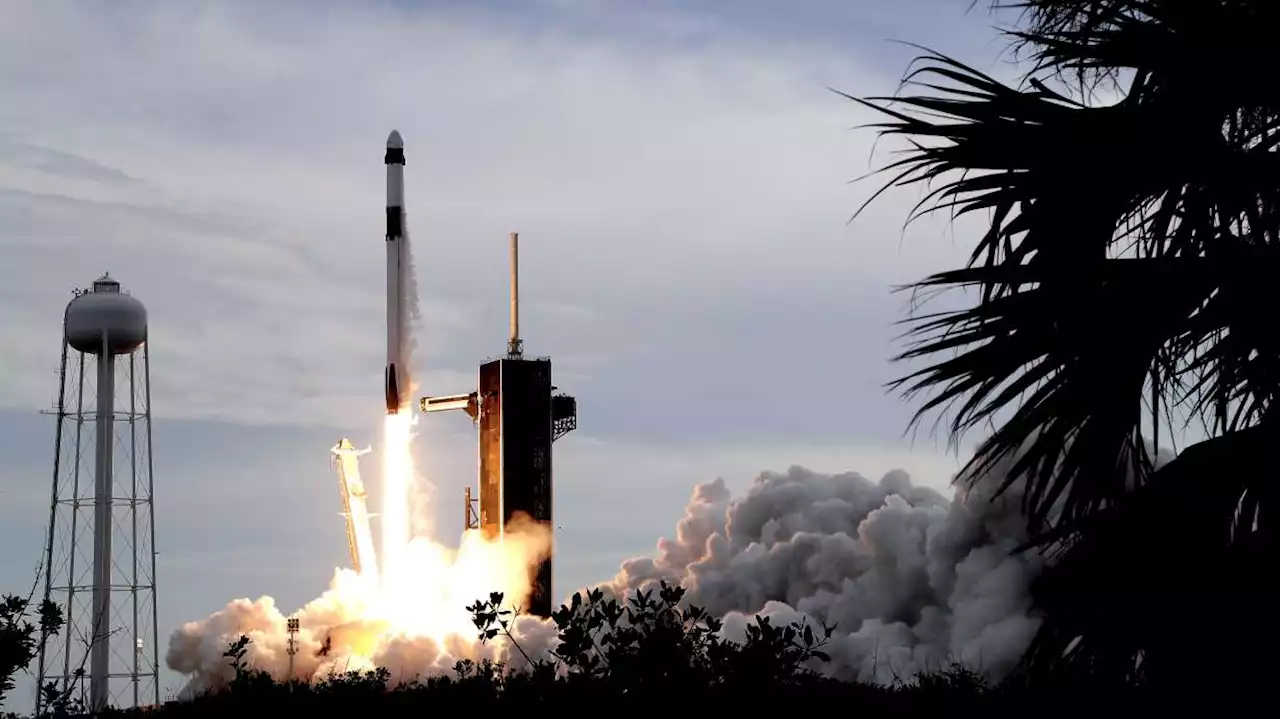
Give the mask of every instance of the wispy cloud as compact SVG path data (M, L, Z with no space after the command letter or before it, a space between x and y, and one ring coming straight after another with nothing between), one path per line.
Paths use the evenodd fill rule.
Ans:
M376 444L383 357L382 141L393 126L406 137L408 197L424 316L418 355L423 392L458 392L473 387L475 361L502 351L506 333L506 235L522 232L522 329L530 352L555 356L557 384L578 396L582 429L557 444L557 506L568 531L598 537L591 549L566 547L558 561L560 587L597 579L625 555L647 550L680 514L691 483L720 475L744 483L763 469L803 463L817 470L877 472L902 465L930 484L944 483L955 465L932 446L896 449L908 410L882 390L902 302L887 290L961 254L937 224L920 224L904 242L900 221L913 196L890 198L853 224L845 223L867 190L846 183L866 170L874 136L849 129L871 119L825 87L863 94L891 92L901 68L854 62L860 52L792 30L776 38L762 32L764 3L752 3L750 28L690 4L558 3L509 2L498 9L435 3L9 1L0 29L0 210L0 330L0 410L46 408L55 389L61 313L72 290L108 270L149 306L155 407L159 418L220 419L226 424L157 422L157 457L166 630L238 593L281 592L288 603L307 599L344 555L327 447L342 434ZM423 472L439 482L442 537L455 530L460 485L475 476L474 430L464 416L432 417L422 424ZM3 522L35 540L49 453L35 431L7 448ZM286 564L310 579L273 582L259 572ZM254 547L299 544L266 557ZM285 425L316 425L300 437Z
M872 137L847 131L865 117L825 90L826 84L866 92L891 89L893 78L858 69L833 48L785 42L762 46L729 32L682 44L675 11L656 13L631 36L568 36L560 29L488 22L480 11L440 15L380 5L272 3L94 4L20 2L0 36L0 79L13 146L58 148L62 176L0 150L0 220L10 243L3 296L16 351L3 360L4 404L29 407L47 402L48 371L56 362L58 319L69 290L109 268L151 309L157 411L166 415L337 424L366 409L380 372L382 277L380 140L398 126L408 139L408 197L426 316L421 355L443 384L464 383L475 359L500 350L505 330L504 238L510 229L524 233L525 336L537 351L561 355L590 390L662 384L674 394L707 387L707 377L644 374L647 353L659 342L672 369L713 345L733 352L740 371L760 378L761 388L810 371L802 352L765 364L743 353L742 338L780 336L795 322L845 343L822 351L858 352L874 375L861 391L879 396L883 336L893 313L874 314L870 327L851 324L850 303L890 307L882 298L891 282L916 275L952 250L945 242L898 243L900 217L880 208L851 228L844 224L860 196L844 183L865 168ZM630 378L589 372L584 364L630 366ZM29 41L57 31L58 45ZM104 189L106 177L137 179ZM100 167L89 188L83 168Z
M88 158L50 148L21 143L9 143L0 139L0 155L9 164L22 168L32 169L58 177L73 180L84 180L107 184L133 183L139 180L115 168L109 167Z

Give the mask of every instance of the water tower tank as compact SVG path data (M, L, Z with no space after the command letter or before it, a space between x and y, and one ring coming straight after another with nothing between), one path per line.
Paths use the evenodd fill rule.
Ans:
M64 322L65 337L69 345L80 352L98 354L103 353L105 336L105 350L112 355L124 354L134 351L147 340L147 315L145 307L138 299L121 292L119 283L105 274L94 282L91 290L75 297L66 308Z

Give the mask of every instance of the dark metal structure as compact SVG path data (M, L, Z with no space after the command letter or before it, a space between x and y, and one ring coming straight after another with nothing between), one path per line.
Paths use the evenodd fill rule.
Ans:
M553 493L552 443L577 427L576 400L567 394L557 394L552 382L551 358L524 358L518 320L518 234L511 233L511 325L507 356L487 361L479 367L479 391L467 394L423 398L420 404L423 412L464 409L479 427L479 510L474 512L471 490L467 488L464 510L468 528L479 529L490 539L500 538L508 526L521 512L536 522L553 524ZM555 604L552 585L552 560L551 556L531 571L532 589L525 612L549 618Z
M551 451L552 435L550 360L513 357L490 361L480 366L479 375L481 404L479 427L480 459L480 528L488 538L499 538L504 527L521 512L536 521L551 523L553 518ZM551 562L549 558L536 571L527 611L540 616L549 616L551 609Z

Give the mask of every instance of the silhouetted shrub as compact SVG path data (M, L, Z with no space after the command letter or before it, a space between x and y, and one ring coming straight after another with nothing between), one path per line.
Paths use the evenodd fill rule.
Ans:
M720 637L721 622L697 606L682 605L685 589L664 584L654 592L636 592L623 603L595 590L578 594L553 614L560 642L551 653L533 656L513 632L518 613L503 606L503 595L496 593L469 606L481 642L501 638L511 643L512 663L458 660L452 674L392 684L389 670L336 673L313 682L278 682L245 661L250 639L243 635L223 653L235 673L228 685L192 700L138 712L111 712L118 716L143 713L151 717L228 717L274 714L305 717L406 716L432 711L480 711L509 709L670 710L696 703L736 710L793 712L800 706L857 708L862 710L939 711L1025 712L1029 708L1054 715L1089 699L1089 695L1056 690L1052 698L1026 685L990 686L982 676L960 666L886 687L835 681L816 671L830 660L823 650L834 627L797 623L779 627L761 616L750 623L742 643ZM1123 696L1108 694L1108 706L1114 708Z
M603 691L622 694L634 691L696 691L718 687L742 691L761 686L777 687L815 681L818 677L808 666L815 661L830 661L822 649L835 627L796 623L780 628L761 616L748 626L744 643L727 641L718 636L722 623L698 606L680 606L686 589L662 583L655 598L652 591L636 591L626 603L606 598L600 590L574 594L570 602L552 614L560 640L550 659L532 659L509 630L515 614L501 607L503 597L499 592L469 607L483 641L502 634L532 667L535 679L576 684L589 683Z
M27 669L43 644L60 632L66 624L62 608L50 600L41 600L36 609L36 622L32 622L30 614L35 589L28 596L6 595L0 599L0 701L4 700L14 687L14 675ZM75 679L66 689L60 689L55 682L48 682L39 689L44 716L59 717L83 713L83 706L74 695L77 683L85 674L82 666L72 671ZM18 715L10 713L3 716L13 717Z
M1112 686L1106 693L1091 693L1069 682L1048 687L1016 680L992 687L981 675L958 665L888 687L836 681L818 671L831 658L823 651L835 627L797 623L778 627L762 616L753 619L741 643L721 638L721 622L699 607L683 604L685 589L663 583L655 592L636 591L624 603L595 590L575 595L552 615L560 643L551 652L532 656L512 632L518 613L505 607L499 592L469 606L481 642L502 638L511 643L512 663L460 660L451 675L427 677L393 685L388 669L336 673L310 681L279 682L246 661L251 638L241 635L223 653L234 674L226 685L188 701L135 710L109 710L100 716L174 718L262 716L336 717L421 715L429 711L479 712L508 709L666 711L696 705L713 705L725 711L795 712L798 707L845 707L866 711L981 711L988 716L1036 711L1038 715L1064 715L1104 700L1110 710L1127 703L1126 688ZM37 626L23 620L26 608L6 599L0 610L0 635L28 654L14 654L17 659L34 656ZM44 689L44 717L70 717L84 713L70 689L59 693L52 684ZM40 621L51 633L59 630L61 614L55 605Z

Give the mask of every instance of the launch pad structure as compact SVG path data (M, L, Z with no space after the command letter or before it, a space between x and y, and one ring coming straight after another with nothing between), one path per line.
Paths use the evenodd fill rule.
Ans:
M487 539L501 540L519 513L538 523L553 523L552 443L577 426L576 399L557 391L551 382L551 361L549 357L525 358L519 330L518 233L510 233L510 332L506 355L480 364L477 390L461 394L423 397L418 404L423 413L464 410L478 427L479 495L477 499L468 485L464 499L465 529L480 530ZM397 415L408 407L406 392L412 386L407 339L408 294L413 284L406 274L409 270L407 237L405 233L404 140L394 129L387 138L383 160L386 173L387 331L387 362L384 375L385 407L388 415ZM359 575L376 579L376 565L363 486L359 477L358 458L361 453L345 438L332 449L338 470L352 564ZM552 608L552 551L532 572L528 613L549 618Z
M480 364L477 390L469 393L421 398L420 410L427 413L462 409L479 427L479 498L474 497L470 487L466 488L464 509L467 529L479 529L487 539L500 539L518 512L538 522L553 523L553 493L552 444L577 426L576 398L557 391L553 383L550 357L526 358L519 329L518 233L510 233L510 330L506 355ZM525 612L536 616L549 617L554 607L552 588L552 551L533 573L531 594Z

